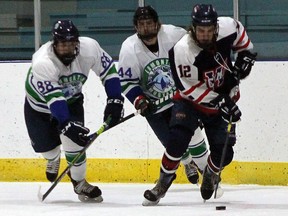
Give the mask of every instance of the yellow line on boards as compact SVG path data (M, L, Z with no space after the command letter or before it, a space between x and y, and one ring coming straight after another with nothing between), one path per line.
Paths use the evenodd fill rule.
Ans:
M103 159L87 158L87 180L91 182L132 183L153 183L159 178L160 164L160 159ZM288 185L288 163L272 162L249 162L233 161L230 165L225 168L221 175L222 183L227 184L248 184L271 185ZM47 181L45 175L46 163L45 159L15 158L2 158L0 161L0 181L11 182L43 182ZM186 178L183 166L180 165L180 167L177 171L177 177L174 183L189 183ZM65 158L61 158L60 173L67 166ZM69 177L65 177L62 181L69 181Z

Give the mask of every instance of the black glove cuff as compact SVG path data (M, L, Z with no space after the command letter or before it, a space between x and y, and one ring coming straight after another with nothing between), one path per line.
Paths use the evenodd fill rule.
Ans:
M69 120L66 121L60 124L58 124L58 128L57 126L59 134L66 132L66 129L70 122Z
M124 104L124 98L122 97L120 98L108 98L107 100L107 104L122 104L120 105Z

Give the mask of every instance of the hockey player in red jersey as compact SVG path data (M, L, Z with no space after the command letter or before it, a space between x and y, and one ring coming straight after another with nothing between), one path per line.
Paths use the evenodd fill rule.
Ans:
M151 190L146 190L144 194L146 205L156 205L165 194L175 178L175 173L179 165L181 157L185 151L192 136L200 121L203 124L210 147L210 154L208 158L208 164L204 169L202 185L200 189L202 198L206 200L210 199L213 193L218 180L218 175L220 171L220 163L223 149L227 134L227 126L232 123L232 127L228 137L227 150L224 158L223 167L227 166L233 159L233 147L236 142L235 123L240 120L241 112L236 103L240 96L238 88L239 81L249 75L256 58L256 54L252 53L253 45L248 36L242 24L238 21L229 17L218 17L217 13L212 5L198 4L193 8L192 15L192 23L188 32L169 52L169 57L172 73L178 92L174 99L174 103L170 125L170 135L161 163L160 177L155 187ZM233 66L230 56L233 51L238 55Z
M154 101L160 100L167 96L172 97L175 90L174 82L172 78L168 56L168 52L173 46L187 31L182 28L167 24L161 24L156 11L150 6L138 7L135 12L133 20L135 28L137 32L125 40L122 44L119 57L119 74L123 92L130 102L134 104L136 109L141 111L141 115L145 116L149 124L161 143L165 146L169 132L169 124L173 103L171 99L165 100L156 106L152 105ZM201 173L207 164L208 150L200 126L195 132L181 161L184 166L186 175L189 181L193 184L197 184L199 179L198 168Z

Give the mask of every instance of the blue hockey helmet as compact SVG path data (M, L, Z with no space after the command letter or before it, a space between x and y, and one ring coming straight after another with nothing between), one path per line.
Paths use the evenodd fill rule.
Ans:
M78 30L71 20L58 20L53 26L52 32L54 43L60 41L79 41L79 32Z
M135 25L137 25L137 21L140 20L149 19L153 19L154 22L158 22L158 15L157 13L152 6L148 5L149 6L140 7L139 6L135 12L133 19L134 26Z
M56 55L63 64L67 66L71 64L79 53L80 49L79 36L79 32L78 30L71 20L58 20L53 26L52 32L53 38L53 45L54 51ZM59 53L58 46L57 46L59 42L76 42L76 44L74 44L74 51L71 53L65 53L63 54Z
M201 48L205 49L209 48L214 47L218 35L219 27L217 22L218 18L218 15L214 7L210 4L198 4L193 7L193 8L191 16L192 20L192 24L190 27L191 35L194 40ZM198 26L214 26L215 28L213 38L211 42L206 42L202 43L197 39L196 32L196 27Z
M147 41L152 39L156 37L157 39L157 35L159 30L161 26L161 24L159 21L158 15L156 11L149 5L149 6L140 7L139 6L135 12L133 19L134 26L136 27L137 32L137 36L142 40ZM155 25L150 26L148 30L147 30L142 29L141 31L139 27L138 29L138 21L143 20L150 20L148 19L152 19L155 24Z
M199 25L204 26L213 25L217 25L217 21L218 15L214 7L210 4L198 4L193 7L193 8L191 16L192 18L192 23L194 26Z

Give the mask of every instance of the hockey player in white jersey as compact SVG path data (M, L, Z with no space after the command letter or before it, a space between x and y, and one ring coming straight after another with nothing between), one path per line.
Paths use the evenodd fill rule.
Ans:
M203 179L200 190L202 198L206 200L210 199L214 191L215 185L219 179L217 175L220 173L220 163L224 146L226 142L228 122L232 124L227 143L227 150L224 159L223 167L227 166L232 160L234 155L233 147L236 142L235 123L241 118L241 113L236 103L239 97L238 85L240 80L248 76L254 63L257 55L249 51L253 48L253 45L248 37L244 28L240 22L228 17L218 17L217 13L212 5L198 4L193 8L192 15L192 22L189 32L179 40L176 44L169 52L169 58L173 77L179 94L175 95L170 125L170 137L168 140L161 164L160 178L156 186L151 190L145 191L144 195L145 199L156 205L162 197L163 197L172 183L177 169L183 153L186 149L190 140L198 126L199 119L203 124L210 147L210 154L208 160L208 165L204 168ZM237 52L238 56L233 67L230 57L233 50Z
M169 131L169 123L171 115L171 109L173 105L171 98L162 102L156 108L153 102L173 94L175 87L171 74L170 66L168 58L168 52L174 45L187 31L182 28L171 25L165 25L160 23L157 12L150 6L144 7L138 7L134 15L133 21L137 33L127 38L122 44L119 57L119 67L118 71L123 92L132 104L133 103L136 109L141 111L141 115L146 117L149 124L158 138L165 147ZM197 171L197 165L201 173L207 163L208 151L199 126L189 145L189 147L182 157L182 163L184 164L185 172L189 181L194 184L198 184L199 175Z
M79 37L79 32L75 25L69 20L59 20L54 25L52 30L53 40L42 45L38 51L36 51L32 58L32 65L28 73L25 86L26 90L25 106L24 110L27 129L34 151L42 154L47 161L46 176L49 181L54 182L57 178L59 167L61 154L60 145L62 144L66 159L68 163L72 161L83 148L87 144L89 129L84 126L84 116L82 86L84 85L88 77L89 71L94 71L100 78L104 86L107 96L107 104L104 113L104 121L110 116L110 127L114 126L120 120L124 99L121 95L121 88L118 74L112 59L100 46L94 39L86 37ZM102 202L101 190L96 186L91 185L85 180L86 172L86 155L84 155L71 168L69 175L73 184L75 193L78 194L78 198L82 201Z

